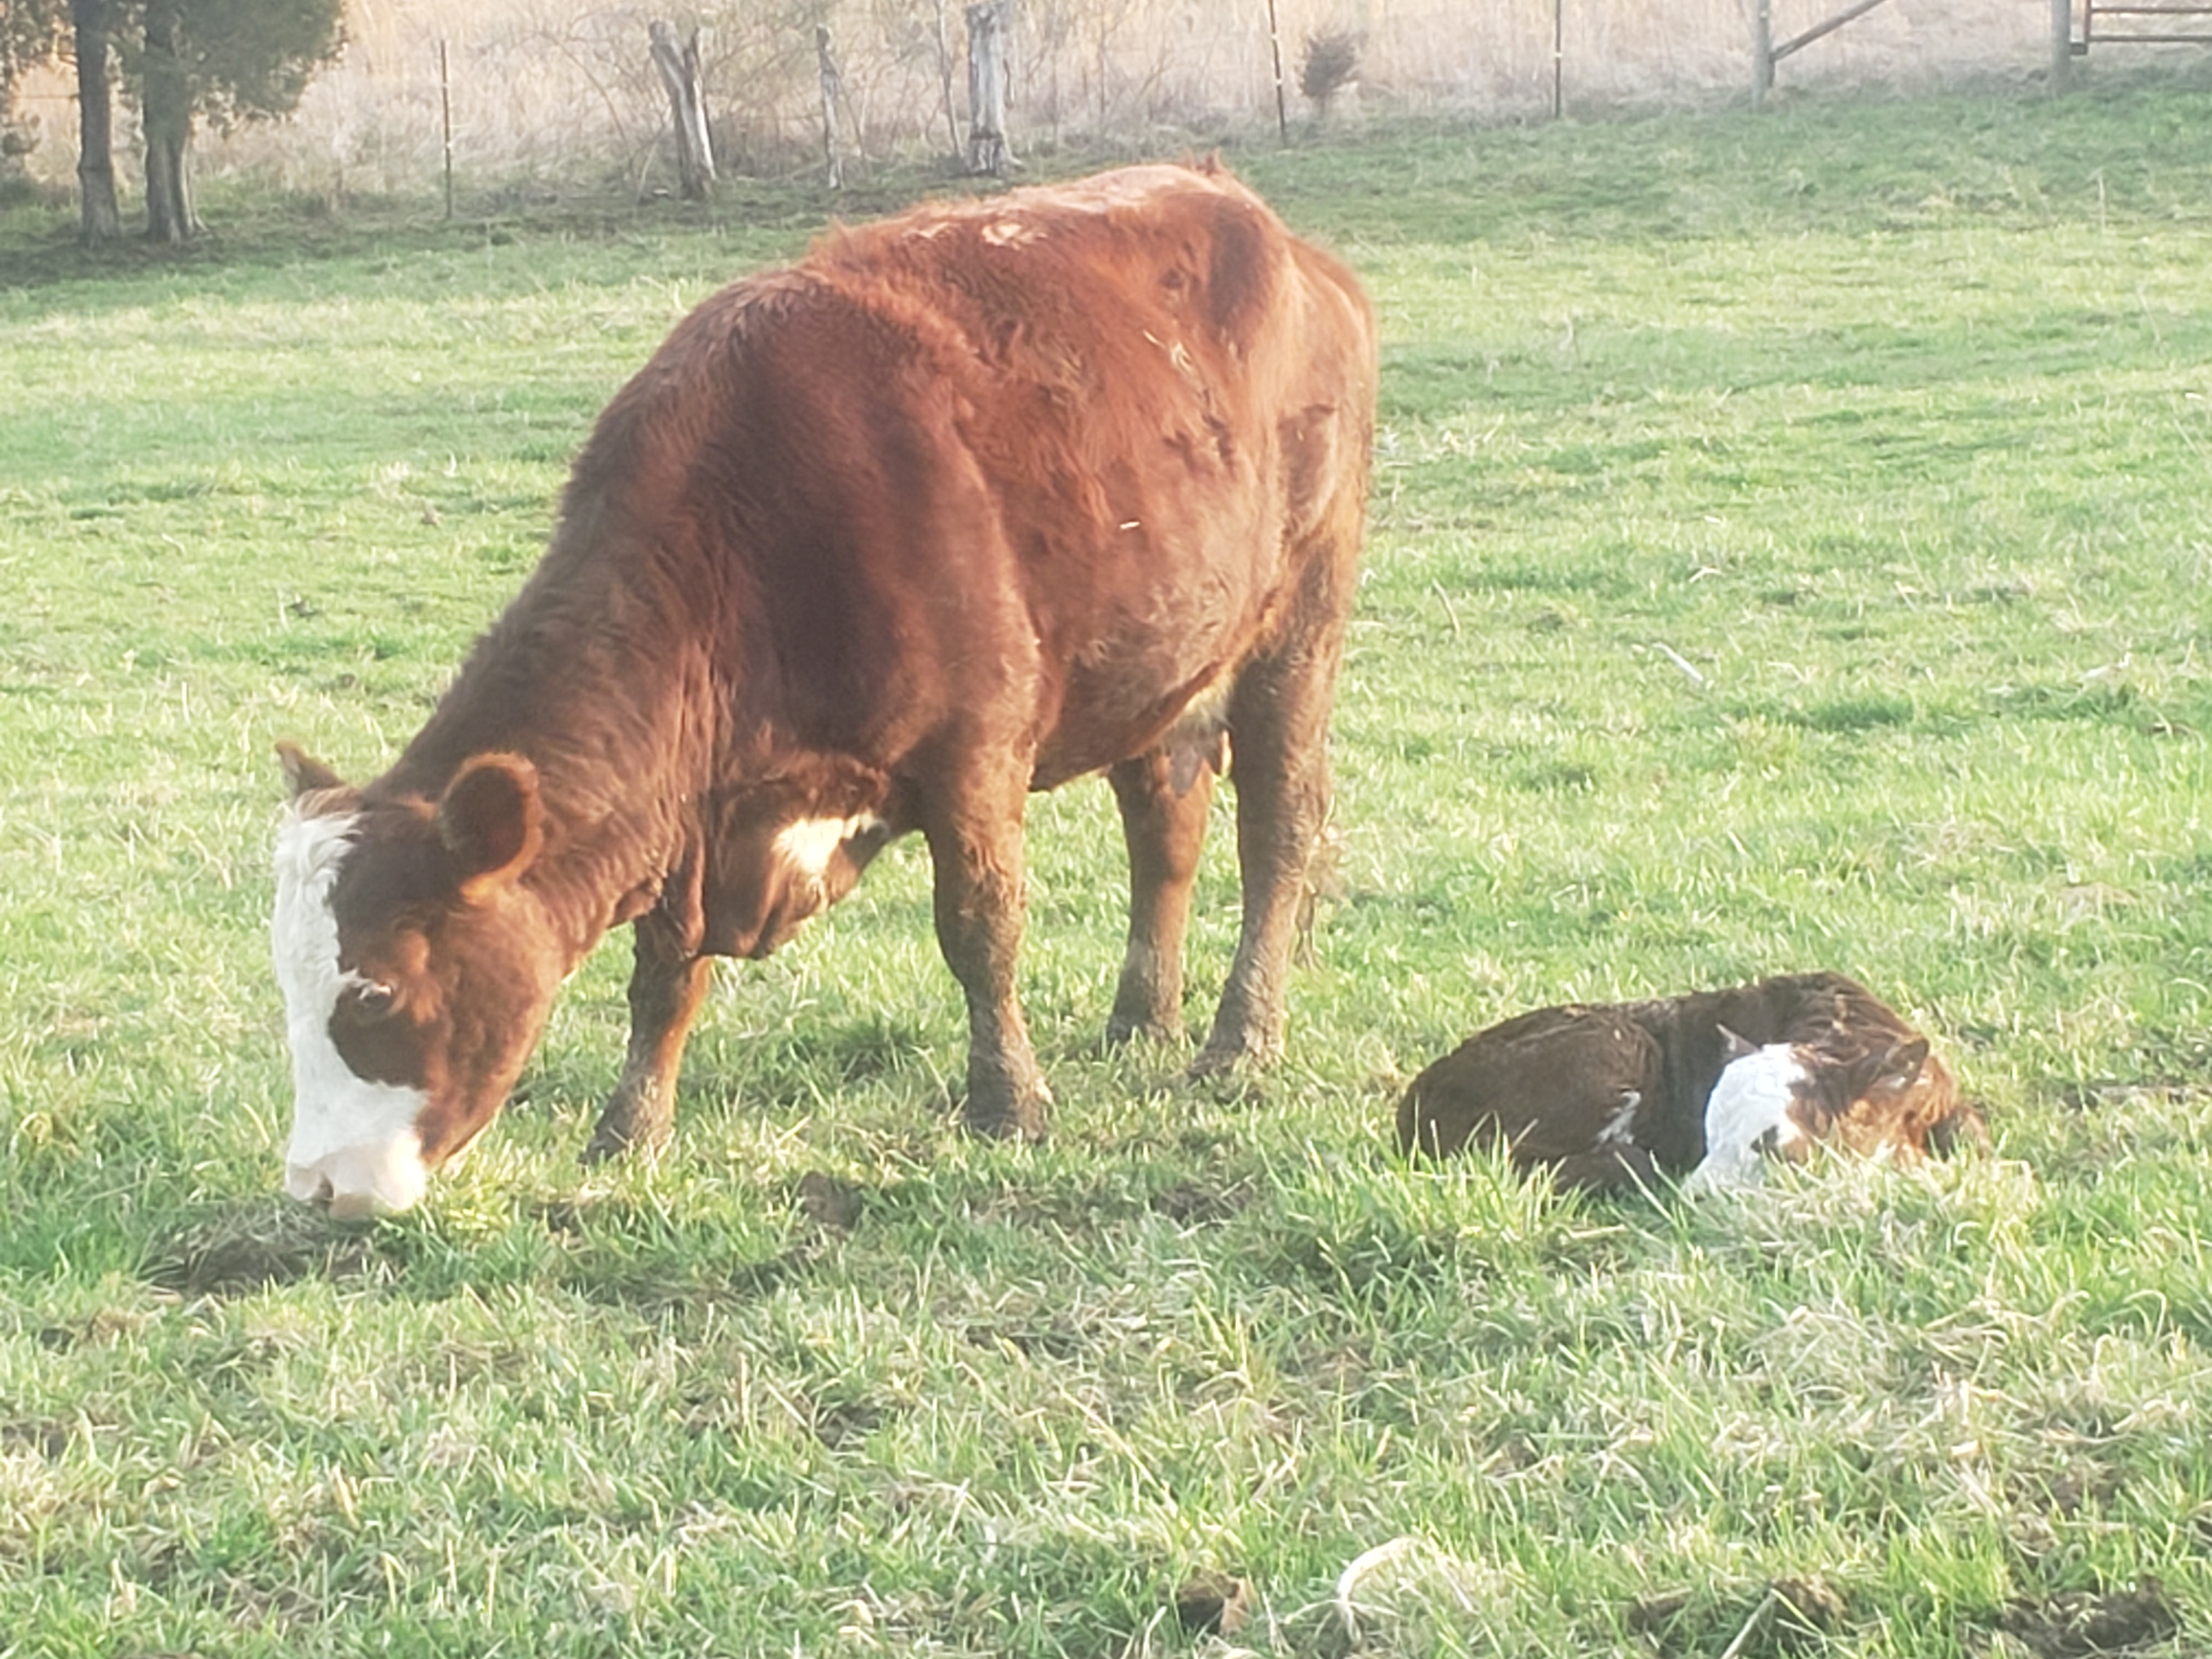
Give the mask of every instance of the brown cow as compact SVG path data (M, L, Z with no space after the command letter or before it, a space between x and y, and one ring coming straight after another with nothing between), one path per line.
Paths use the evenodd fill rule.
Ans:
M1645 1001L1549 1007L1518 1016L1480 1032L1418 1075L1400 1103L1396 1124L1401 1149L1439 1156L1502 1142L1518 1169L1550 1168L1559 1185L1594 1188L1649 1185L1657 1175L1686 1176L1689 1191L1756 1181L1762 1152L1802 1160L1822 1140L1910 1160L1966 1139L1987 1141L1979 1112L1959 1099L1954 1077L1922 1035L1856 981L1833 972L1771 976L1751 985Z
M908 215L827 237L801 265L737 282L695 310L608 406L574 466L548 554L393 767L360 788L285 745L294 800L277 843L275 939L298 1090L287 1187L349 1214L402 1207L492 1119L538 1036L557 986L611 927L635 925L629 1059L590 1145L593 1156L661 1145L671 1133L678 1060L715 956L763 957L848 889L890 838L919 829L933 860L937 935L969 1007L966 1119L981 1133L1036 1137L1048 1099L1016 998L1025 793L1105 770L1119 800L1132 866L1132 921L1109 1034L1180 1032L1182 937L1214 772L1233 753L1243 904L1241 940L1200 1067L1269 1057L1284 1034L1285 964L1304 871L1327 803L1325 728L1356 580L1376 397L1374 322L1355 279L1215 167L1148 167Z

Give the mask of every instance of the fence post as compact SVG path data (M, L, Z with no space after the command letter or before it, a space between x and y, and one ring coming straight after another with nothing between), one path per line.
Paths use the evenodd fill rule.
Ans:
M2071 78L2073 0L2051 0L2052 51L2050 89L2055 95L2068 89Z
M1552 117L1556 121L1563 117L1564 0L1553 0L1553 99Z
M971 115L965 163L969 173L1002 177L1014 162L1006 130L1009 70L1007 60L1008 24L1006 11L1012 0L981 0L967 7L965 15L969 33L969 88Z
M1763 107L1766 95L1773 85L1774 64L1772 52L1771 0L1753 0L1752 11L1753 35L1753 103L1754 109Z
M1285 90L1276 0L1267 0L1267 15L1280 140L1285 148L1289 147Z
M454 213L453 147L447 43L442 38L439 42L445 219L451 222Z

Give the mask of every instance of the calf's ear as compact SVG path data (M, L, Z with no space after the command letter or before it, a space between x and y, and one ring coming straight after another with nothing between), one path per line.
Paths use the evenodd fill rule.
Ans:
M279 740L275 746L293 799L312 793L344 787L343 781L331 769L309 755L296 744L288 740Z
M1971 1103L1960 1102L1954 1110L1929 1127L1927 1148L1936 1155L1948 1158L1967 1146L1986 1151L1991 1144L1985 1120L1980 1110Z
M440 836L453 861L464 898L479 900L520 878L541 851L544 840L544 815L535 766L522 756L494 753L473 757L455 775L438 804L436 823Z

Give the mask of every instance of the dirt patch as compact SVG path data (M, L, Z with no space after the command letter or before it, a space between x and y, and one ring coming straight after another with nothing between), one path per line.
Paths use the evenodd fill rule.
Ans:
M1753 1600L1719 1602L1688 1590L1659 1593L1630 1605L1624 1618L1631 1632L1647 1639L1662 1656L1688 1655L1723 1650L1742 1659L1793 1659L1822 1651L1845 1622L1848 1610L1843 1596L1822 1577L1808 1576L1772 1579Z
M187 1224L155 1243L147 1257L143 1276L159 1287L188 1295L237 1296L310 1279L352 1279L368 1275L380 1261L371 1231L332 1221L320 1211L286 1201L283 1206L240 1206Z
M1231 1218L1252 1202L1256 1189L1249 1180L1241 1179L1217 1188L1193 1181L1180 1182L1158 1193L1150 1200L1150 1210L1184 1226L1215 1224Z
M26 1453L50 1462L58 1460L66 1449L71 1437L71 1425L57 1419L0 1420L0 1453Z
M2157 1579L2147 1578L2133 1589L2105 1594L2081 1593L2057 1595L2039 1603L2014 1602L1999 1616L1998 1626L2040 1659L2094 1659L2095 1656L2128 1655L2165 1640L2179 1629L2179 1620Z
M862 1216L866 1202L866 1190L860 1186L820 1171L809 1171L800 1178L797 1190L797 1202L801 1212L817 1225L830 1232L850 1232Z
M1205 1572L1193 1578L1176 1591L1174 1600L1177 1620L1183 1630L1193 1634L1212 1634L1225 1638L1235 1635L1243 1627L1249 1616L1251 1591L1248 1580L1223 1574Z

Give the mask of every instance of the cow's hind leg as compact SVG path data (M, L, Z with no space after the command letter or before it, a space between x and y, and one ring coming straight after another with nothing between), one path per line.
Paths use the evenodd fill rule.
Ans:
M941 951L964 993L969 1024L965 1118L972 1131L994 1138L1041 1139L1050 1096L1034 1054L1016 994L1016 971L1024 918L1023 811L1030 768L1011 756L988 759L972 754L954 768L939 791L923 804L922 829L933 857L935 921Z
M1183 1035L1181 1009L1184 936L1211 799L1213 774L1210 765L1199 762L1180 793L1175 788L1176 766L1165 749L1116 764L1108 775L1119 804L1130 862L1130 921L1127 951L1106 1032L1109 1043L1139 1036L1180 1042Z
M1286 980L1310 860L1327 817L1330 790L1325 739L1343 633L1343 617L1318 591L1318 581L1304 596L1312 622L1243 671L1231 701L1230 720L1243 908L1239 945L1208 1041L1192 1069L1201 1075L1273 1059L1282 1047L1285 1019Z
M635 1152L659 1152L672 1136L676 1090L682 1054L692 1023L706 995L711 976L711 958L688 952L670 928L649 915L634 924L635 957L629 993L631 1022L624 1071L604 1109L582 1158L591 1164Z

